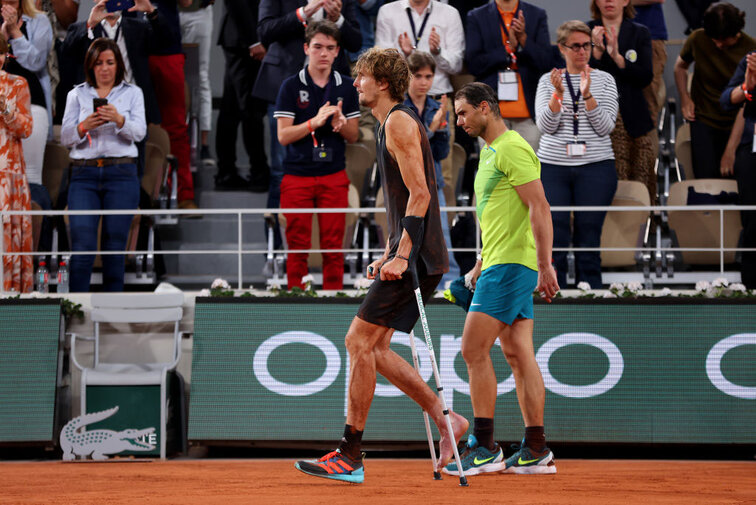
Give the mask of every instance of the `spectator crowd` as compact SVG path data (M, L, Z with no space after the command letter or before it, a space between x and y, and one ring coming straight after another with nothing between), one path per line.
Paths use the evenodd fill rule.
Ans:
M458 203L445 199L444 185L450 184L451 146L463 146L468 167L475 167L481 145L454 124L453 92L469 81L481 81L495 90L502 119L537 151L546 197L552 206L610 206L620 180L640 181L647 187L652 204L657 203L658 130L668 34L660 0L587 0L592 19L567 21L553 31L546 10L521 0L223 0L219 34L213 35L214 0L168 0L96 1L85 21L78 21L78 3L74 0L2 0L0 35L0 204L4 210L30 210L33 201L42 209L135 209L139 204L139 180L144 169L148 124L159 124L169 133L171 154L176 158L179 209L196 209L186 105L183 43L197 44L199 60L197 157L216 166L215 189L266 192L268 208L347 207L349 184L345 169L345 145L354 142L374 143L374 119L359 105L349 69L360 53L373 46L397 49L407 60L413 77L404 102L421 119L431 144L441 205ZM690 125L694 177L700 178L734 177L738 183L738 203L756 205L755 119L756 41L744 32L745 13L727 2L711 3L683 45L673 69L683 117ZM69 219L72 251L97 250L100 233L102 250L124 250L131 216L76 216ZM599 246L605 212L553 212L554 248L595 248ZM42 181L46 144L55 141L69 148L72 166L63 201L53 202ZM275 248L310 249L312 215L288 213L284 232L274 227ZM215 42L223 49L225 67L213 156L209 144L211 126L210 49ZM30 256L4 255L4 291L30 292L33 265ZM3 219L5 253L32 251L30 219ZM320 248L341 249L345 227L343 214L319 214ZM575 259L576 281L601 286L601 258L598 252L577 252ZM323 260L324 288L341 289L345 261L342 253L326 253ZM123 290L124 256L106 255L103 264L104 290ZM70 261L72 290L88 290L93 258L81 255ZM301 286L308 269L306 254L291 253L288 260L288 287ZM756 216L743 212L743 247L756 247ZM744 253L743 282L756 289L755 253ZM235 153L239 130L250 162L249 173L240 173ZM553 254L561 286L566 284L567 254ZM471 195L474 170L467 170L461 184ZM450 279L464 273L452 258ZM444 237L450 247L449 221L444 215ZM53 135L55 124L60 124L60 139ZM265 146L266 119L271 141ZM50 246L40 237L40 251Z

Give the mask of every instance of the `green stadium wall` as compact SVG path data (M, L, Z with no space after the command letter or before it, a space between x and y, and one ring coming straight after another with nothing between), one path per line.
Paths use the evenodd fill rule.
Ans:
M680 299L667 301L655 300L560 301L550 304L536 304L534 344L546 385L545 423L550 441L609 443L756 444L756 311L752 302ZM342 432L345 417L348 356L342 341L358 306L355 300L294 299L290 300L197 298L196 307L188 439L207 443L243 441L332 441ZM460 414L472 419L466 368L459 349L465 313L447 302L430 303L426 310L448 403ZM419 442L426 440L420 408L380 376L365 432L366 441ZM496 410L496 439L518 440L524 430L510 370L497 345L491 352L499 383ZM419 323L415 329L423 378L433 385L430 363ZM395 333L391 347L411 363L408 334Z

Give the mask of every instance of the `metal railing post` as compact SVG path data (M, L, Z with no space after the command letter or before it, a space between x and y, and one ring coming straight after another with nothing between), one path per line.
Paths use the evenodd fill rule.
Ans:
M720 274L724 274L724 214L723 216L724 210L720 208L719 211L720 239Z
M238 289L242 290L243 281L242 280L243 269L242 264L243 237L242 236L242 213L238 211L237 215L238 221Z

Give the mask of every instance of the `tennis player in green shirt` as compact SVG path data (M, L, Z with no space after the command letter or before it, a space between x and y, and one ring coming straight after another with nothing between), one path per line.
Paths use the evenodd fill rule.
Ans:
M482 251L476 265L468 275L475 290L465 323L462 341L462 353L468 369L474 418L474 432L469 436L462 463L466 475L496 472L538 474L556 472L553 454L546 446L543 422L545 392L543 380L535 358L533 343L533 293L535 289L549 302L559 290L555 271L551 264L553 234L550 210L540 179L540 162L530 146L517 132L508 129L500 116L497 96L488 85L476 82L467 85L457 92L455 99L457 122L470 136L483 138L487 145L481 151L478 171L475 180L476 208L482 234ZM493 439L497 381L489 353L497 337L513 373L517 395L525 426L525 436L516 453L505 461L502 449ZM454 475L458 474L457 463L450 463L443 471Z

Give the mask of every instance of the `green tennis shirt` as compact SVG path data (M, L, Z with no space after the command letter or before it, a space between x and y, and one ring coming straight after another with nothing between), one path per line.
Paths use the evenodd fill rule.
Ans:
M482 149L480 156L479 166L474 185L477 202L476 208L482 235L482 245L483 269L500 264L517 263L537 271L537 257L534 237L531 226L528 207L522 201L514 188L540 178L541 169L539 160L530 145L515 131L508 130L493 141L491 145Z

